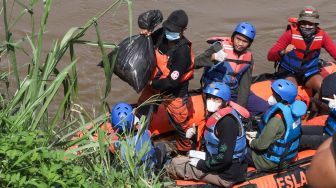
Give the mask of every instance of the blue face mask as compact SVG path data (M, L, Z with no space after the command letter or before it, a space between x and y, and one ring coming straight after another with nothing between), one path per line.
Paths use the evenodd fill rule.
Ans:
M176 40L180 38L180 33L178 32L171 32L166 30L165 33L166 38L170 41L172 41Z

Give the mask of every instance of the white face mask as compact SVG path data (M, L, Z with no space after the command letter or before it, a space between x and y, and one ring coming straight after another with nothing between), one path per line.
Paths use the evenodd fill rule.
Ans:
M220 106L221 104L221 102L216 102L210 99L207 99L207 110L210 112L216 112Z
M277 101L273 95L269 97L268 100L268 104L271 106L275 105L277 102Z

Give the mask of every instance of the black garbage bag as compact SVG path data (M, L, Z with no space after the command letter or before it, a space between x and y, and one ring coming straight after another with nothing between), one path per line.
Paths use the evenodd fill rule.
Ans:
M136 92L140 93L149 80L152 72L156 64L155 52L153 42L150 36L140 35L136 35L129 38L124 39L118 46L118 50L115 64L114 69L114 73L121 79L126 82L135 89ZM158 10L151 10L141 14L138 19L138 23L140 28L145 29L152 31L162 20L162 13ZM112 51L108 56L111 63L111 61L116 51ZM102 61L97 65L103 66Z
M135 89L135 91L139 93L145 86L149 80L154 67L156 63L155 53L152 41L150 37L142 35L136 35L126 39L119 44L119 49L114 69L114 73L120 78L126 82Z
M139 15L138 20L138 26L143 29L148 29L149 31L153 31L156 26L160 23L162 22L163 18L162 14L160 10L149 10Z

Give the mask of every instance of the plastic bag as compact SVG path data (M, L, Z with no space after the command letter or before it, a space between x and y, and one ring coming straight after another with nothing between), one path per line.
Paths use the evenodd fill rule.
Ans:
M135 89L135 91L139 93L145 86L149 80L151 76L154 67L156 63L155 53L153 43L151 36L137 35L124 39L118 46L118 51L116 60L114 68L114 73L121 79L126 82ZM150 10L139 15L138 20L139 27L143 29L147 29L151 32L163 19L161 11L157 10ZM110 63L117 51L113 51L108 55ZM103 66L103 62L99 62L98 66Z
M154 67L156 62L155 54L153 44L151 38L143 35L136 35L122 41L119 45L119 48L115 65L114 72L118 77L126 82L135 89L135 91L139 93L145 86L149 80Z
M153 31L156 26L160 23L162 22L163 18L162 14L160 10L149 10L139 15L138 20L138 26L143 29L146 29L150 31Z

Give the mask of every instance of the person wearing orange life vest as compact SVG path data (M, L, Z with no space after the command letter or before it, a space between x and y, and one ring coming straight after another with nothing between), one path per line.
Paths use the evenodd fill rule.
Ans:
M183 34L187 27L188 23L188 16L184 10L175 10L169 15L168 19L163 22L162 27L155 31L153 33L145 28L141 28L140 33L146 35L151 35L155 48L155 52L157 63L151 79L150 81L143 91L137 103L140 104L154 94L162 94L165 100L163 102L166 108L171 124L175 127L178 132L176 139L176 145L178 150L184 152L191 150L191 141L185 137L185 133L189 126L186 122L188 117L188 111L186 102L188 98L187 93L188 92L189 80L193 78L194 67L193 54L191 43Z
M300 84L312 89L316 92L315 99L318 99L322 81L322 76L320 75L319 62L320 51L322 47L336 60L336 47L329 35L324 30L318 26L320 22L318 10L311 6L307 6L301 11L298 20L290 19L290 24L287 28L287 30L278 40L268 53L268 60L270 61L279 62L278 73L279 77L288 79L297 85ZM313 105L311 110L316 112L317 108Z
M232 100L245 107L247 106L252 77L253 62L252 53L248 50L255 38L256 31L253 25L247 22L241 22L236 27L231 37L213 37L207 40L211 45L206 51L195 58L195 69L205 67L205 69L201 81L202 86L205 87L209 84L215 81L225 83L230 86L232 95Z
M230 100L231 96L231 92L229 86L221 82L215 82L208 85L203 91L206 96L206 108L208 113L208 117L206 121L206 129L204 133L204 136L206 152L203 158L198 155L189 154L189 157L183 156L175 157L167 168L168 174L174 179L193 180L202 181L220 186L229 187L237 182L244 181L247 168L247 162L245 161L246 149L246 140L244 127L240 116L249 117L249 112L244 108Z

